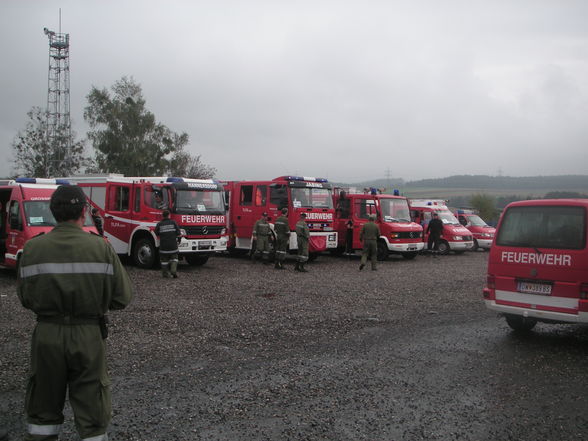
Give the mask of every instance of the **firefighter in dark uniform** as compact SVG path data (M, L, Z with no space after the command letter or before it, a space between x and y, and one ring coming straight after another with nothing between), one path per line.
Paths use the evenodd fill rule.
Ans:
M181 232L176 222L169 218L170 214L169 210L164 209L162 213L163 217L162 221L158 222L155 228L155 233L160 239L159 252L163 278L169 278L171 273L172 278L177 278L178 254L178 242L181 237Z
M309 245L310 233L309 228L306 222L306 213L302 212L301 211L299 220L296 224L297 245L298 251L298 259L295 268L295 270L302 272L307 272L305 265L308 260L309 256Z
M64 419L63 412L67 389L78 433L83 440L107 441L107 429L111 416L111 399L106 362L106 314L108 310L122 309L131 301L132 293L129 278L112 247L101 237L86 232L82 229L86 216L86 198L80 187L67 185L58 187L51 197L50 208L58 224L51 232L35 237L26 243L19 266L17 292L23 306L37 314L37 323L32 336L31 351L31 367L25 402L28 426L27 440L57 440Z
M380 236L380 230L377 224L375 223L376 215L373 214L369 215L369 221L363 225L360 231L360 239L363 243L361 261L359 269L362 270L366 265L368 256L370 257L372 270L377 270L377 241Z
M288 208L282 208L280 216L276 220L274 224L274 230L276 234L276 245L275 268L278 269L284 269L283 264L285 260L290 236L290 229L287 215L288 213Z
M104 236L103 224L103 220L99 214L99 212L97 208L92 208L91 212L91 216L95 226L100 236Z
M256 222L253 229L253 239L255 242L255 250L254 254L252 258L254 262L261 256L263 263L267 263L269 259L269 243L271 231L270 225L267 219L267 212L263 212L261 218L258 220Z
M439 219L438 214L434 211L433 218L429 222L427 226L428 240L428 251L432 253L435 258L437 256L440 239L443 229L443 222Z

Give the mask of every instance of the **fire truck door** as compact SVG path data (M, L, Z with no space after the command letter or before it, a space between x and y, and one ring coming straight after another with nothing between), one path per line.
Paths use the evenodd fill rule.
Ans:
M360 249L363 247L363 243L360 240L360 233L363 226L369 219L369 214L376 214L375 202L373 200L363 199L355 199L353 206L353 222L354 226L353 233L353 249Z
M8 216L6 228L6 253L11 254L16 256L18 250L23 248L24 244L24 218L22 210L23 210L22 206L19 201L14 200L10 202L8 210Z
M132 201L131 196L132 184L128 183L110 183L107 188L106 207L104 219L104 229L108 236L112 236L116 239L112 242L118 240L128 244L130 240L130 234L134 228L133 219L133 214L131 210ZM116 250L120 253L122 251Z

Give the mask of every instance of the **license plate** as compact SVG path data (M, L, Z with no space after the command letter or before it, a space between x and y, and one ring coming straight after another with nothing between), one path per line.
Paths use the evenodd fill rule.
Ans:
M415 247L408 247L407 250L410 251L416 251L417 248Z
M200 241L199 244L199 246L211 246L212 244L212 242L210 241Z
M552 290L552 286L548 284L543 284L528 282L517 282L517 288L519 292L533 294L544 295L549 296Z

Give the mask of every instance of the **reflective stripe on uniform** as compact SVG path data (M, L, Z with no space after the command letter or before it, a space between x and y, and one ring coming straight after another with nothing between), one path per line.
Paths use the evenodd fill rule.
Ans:
M61 429L62 424L54 425L46 425L28 424L27 430L29 434L34 435L58 435Z
M277 256L278 255L283 255L281 254L285 255L287 253L284 251L276 251Z
M21 278L31 277L43 274L83 274L87 273L94 274L102 274L113 275L114 273L112 264L99 262L70 262L66 263L47 263L31 265L21 267L20 272Z
M175 225L171 224L167 224L169 225L164 225L160 226L159 231L161 233L176 232L176 230Z
M108 437L106 433L104 434L87 438L83 438L82 441L108 441Z

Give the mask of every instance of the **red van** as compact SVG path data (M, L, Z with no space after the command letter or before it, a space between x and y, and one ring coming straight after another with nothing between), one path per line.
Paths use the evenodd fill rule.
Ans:
M498 225L496 237L489 254L487 285L482 292L487 308L503 313L509 326L516 330L531 330L538 321L552 323L588 323L588 250L586 246L588 199L555 199L551 200L535 200L515 202L508 205L502 215Z
M489 225L477 214L472 210L462 209L458 209L455 214L461 224L471 232L473 237L473 245L471 250L475 251L479 248L485 250L490 249L496 230L495 228Z

